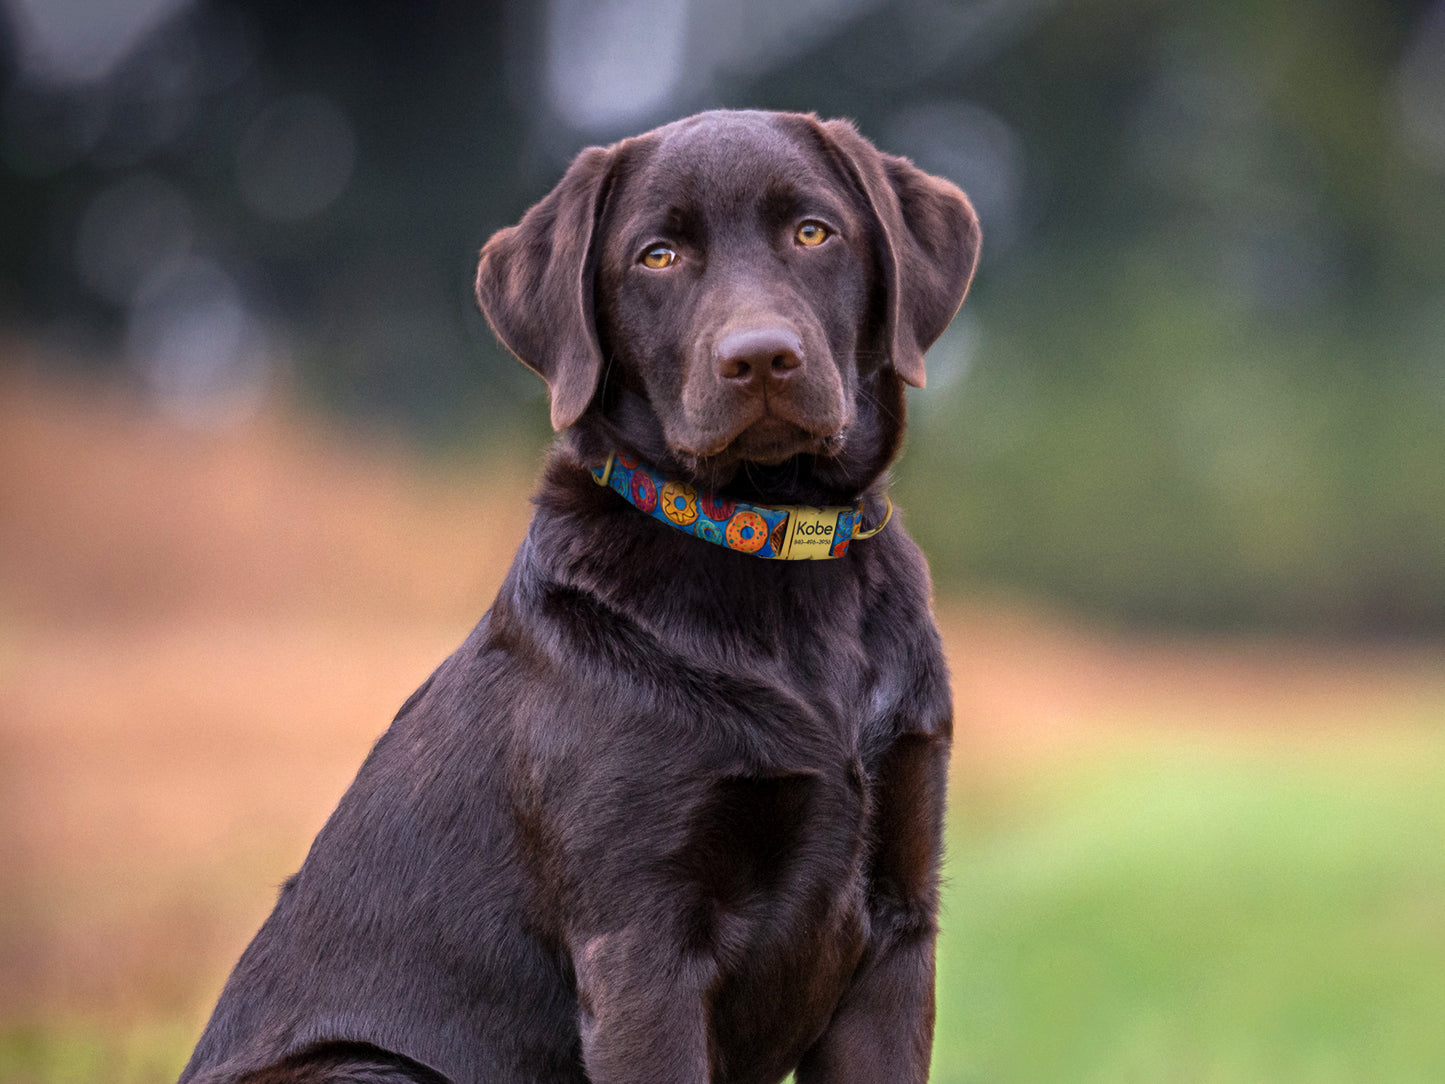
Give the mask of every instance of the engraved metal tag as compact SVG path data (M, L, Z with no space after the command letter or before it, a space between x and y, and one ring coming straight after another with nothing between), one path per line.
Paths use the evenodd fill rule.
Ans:
M840 512L836 509L823 509L807 507L790 508L789 532L785 550L782 556L790 560L825 559L830 558Z

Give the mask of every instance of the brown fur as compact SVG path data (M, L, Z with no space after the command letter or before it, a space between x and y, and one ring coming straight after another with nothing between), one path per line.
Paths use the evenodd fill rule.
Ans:
M950 702L923 559L898 522L833 562L762 562L672 531L596 485L586 470L615 448L728 497L774 502L879 504L878 491L902 435L902 383L923 384L923 354L963 299L978 251L977 221L957 189L873 148L847 124L793 114L706 113L579 157L553 192L483 250L477 296L502 341L548 381L559 439L538 495L532 527L492 608L462 646L400 710L232 975L183 1082L440 1081L498 1084L648 1081L775 1082L794 1069L800 1082L926 1080L933 1021L933 961ZM800 221L822 222L831 232L816 248L794 241ZM678 257L659 270L638 261L659 243Z

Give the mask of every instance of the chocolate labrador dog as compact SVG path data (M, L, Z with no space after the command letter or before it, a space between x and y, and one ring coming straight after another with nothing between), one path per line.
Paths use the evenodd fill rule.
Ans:
M977 219L960 190L872 147L849 123L787 113L713 111L578 156L552 193L484 246L476 284L480 305L501 341L548 382L556 441L527 536L492 607L458 650L402 707L233 971L182 1082L448 1081L472 1084L682 1082L915 1082L927 1079L933 1023L934 941L951 704L924 560L884 497L885 471L900 446L906 385L924 384L924 354L963 301L980 247Z

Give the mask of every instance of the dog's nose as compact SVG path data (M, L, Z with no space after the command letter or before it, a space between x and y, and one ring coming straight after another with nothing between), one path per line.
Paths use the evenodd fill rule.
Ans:
M774 327L743 330L727 334L718 342L715 352L716 370L724 382L740 385L753 390L786 380L802 363L802 345L798 336L789 330Z

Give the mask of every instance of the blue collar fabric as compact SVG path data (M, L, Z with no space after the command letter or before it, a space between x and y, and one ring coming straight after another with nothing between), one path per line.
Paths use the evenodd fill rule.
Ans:
M676 479L670 479L624 454L612 453L603 467L591 469L595 482L613 490L644 513L684 533L740 553L773 560L817 560L843 557L852 541L868 538L882 530L891 519L892 505L889 499L884 519L875 527L862 532L863 502L844 507L817 507L793 505L764 505L714 496Z

